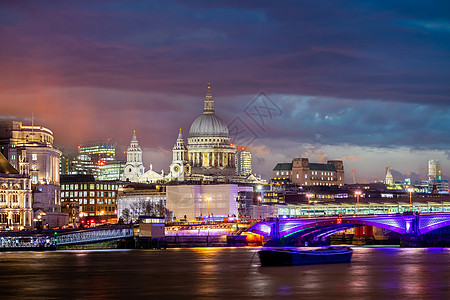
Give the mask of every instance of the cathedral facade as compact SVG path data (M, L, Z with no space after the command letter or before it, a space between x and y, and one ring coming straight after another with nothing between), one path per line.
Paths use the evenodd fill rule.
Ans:
M182 181L189 177L199 177L207 176L218 177L223 176L228 177L236 175L236 146L232 144L228 128L215 113L214 104L210 84L208 84L208 89L204 102L203 113L194 120L190 127L189 133L186 146L180 130L177 141L173 149L173 160L170 169L170 176L174 179Z

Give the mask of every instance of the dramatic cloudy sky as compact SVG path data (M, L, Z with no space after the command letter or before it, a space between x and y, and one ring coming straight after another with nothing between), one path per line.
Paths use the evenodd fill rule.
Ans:
M347 172L346 181L351 182L351 170L356 169L357 181L370 181L384 177L384 167L389 163L398 179L407 176L424 178L428 159L439 158L445 175L450 171L450 1L226 1L222 3L207 1L0 1L0 116L29 122L33 113L35 122L54 131L57 146L73 152L79 143L110 138L118 142L120 150L126 149L134 129L144 153L144 163L167 171L179 127L187 135L191 123L201 112L207 81L211 81L218 115L233 128L245 128L243 143L253 152L254 172L268 176L276 163L302 156L316 162L343 158Z

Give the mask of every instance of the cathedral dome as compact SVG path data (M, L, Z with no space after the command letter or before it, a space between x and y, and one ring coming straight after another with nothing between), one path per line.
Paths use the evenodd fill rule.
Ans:
M190 128L189 135L190 139L192 137L229 137L229 132L227 126L213 113L211 114L203 114L196 118L192 124Z

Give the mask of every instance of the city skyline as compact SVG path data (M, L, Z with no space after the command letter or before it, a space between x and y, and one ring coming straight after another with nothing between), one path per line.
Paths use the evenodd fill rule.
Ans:
M125 148L135 130L142 148L145 167L153 163L154 169L167 171L179 127L187 134L191 123L201 112L207 82L211 81L217 114L228 124L239 118L255 136L247 147L252 153L254 172L268 179L276 162L290 162L294 157L307 157L318 162L334 159L343 159L347 183L352 181L351 170L356 169L357 181L364 182L383 179L386 165L407 176L410 171L425 179L428 160L438 158L445 176L450 167L449 135L450 121L450 77L448 4L442 1L431 4L381 1L373 4L346 2L280 4L258 2L258 6L231 2L219 4L190 2L130 3L118 1L103 3L18 2L0 4L0 41L2 45L0 64L7 76L0 84L3 118L11 117L30 124L32 113L36 123L54 131L56 146L61 146L67 151L75 151L78 144L94 140L113 139ZM259 127L245 110L262 94L279 108L278 114Z

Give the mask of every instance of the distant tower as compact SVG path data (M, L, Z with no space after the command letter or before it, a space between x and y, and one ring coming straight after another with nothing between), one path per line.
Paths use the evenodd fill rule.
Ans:
M172 163L170 166L170 176L175 179L179 181L184 181L185 177L186 176L190 175L190 166L187 159L188 155L188 151L185 145L184 140L182 136L181 128L180 128L178 136L176 143L173 148L173 158Z
M251 153L243 147L239 148L236 154L236 173L239 175L250 175L252 172L252 168Z
M143 174L144 174L144 167L142 161L142 151L138 144L136 136L135 131L133 131L132 141L131 139L130 145L127 150L127 161L125 165L124 170L122 177L122 180L137 181L137 178Z
M387 167L387 170L385 180L385 184L388 185L392 185L394 184L394 180L392 175L391 172L391 168Z
M442 179L442 174L440 165L438 160L437 159L433 159L428 161L428 177L429 181L443 180Z

